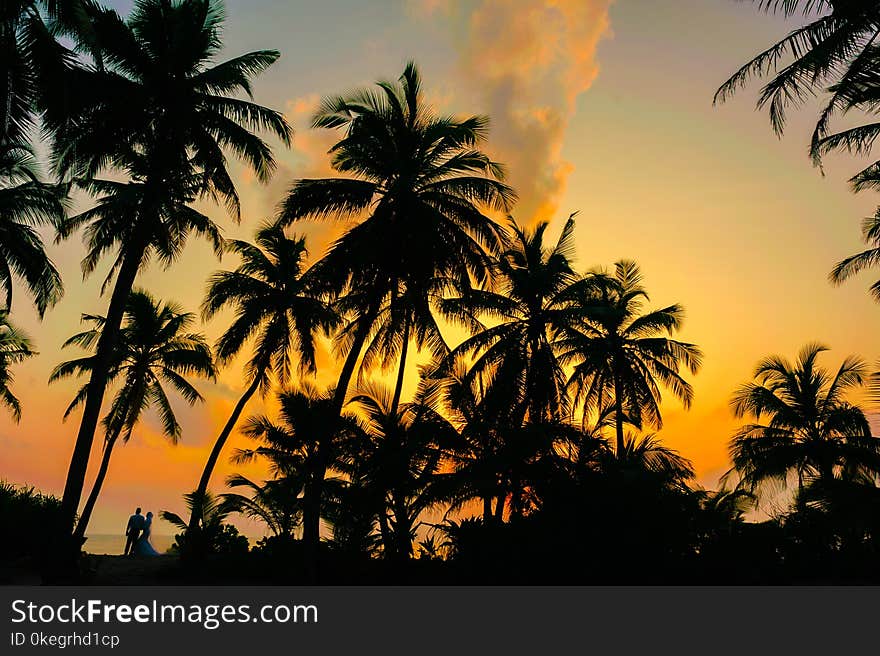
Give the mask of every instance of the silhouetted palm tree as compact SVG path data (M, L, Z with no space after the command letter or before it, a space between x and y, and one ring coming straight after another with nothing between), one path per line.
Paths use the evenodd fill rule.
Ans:
M549 223L543 221L532 230L524 229L512 222L501 253L493 264L491 288L467 289L460 296L442 300L440 306L445 316L469 329L473 334L452 351L447 364L463 358L474 358L466 378L468 384L481 384L487 397L497 395L501 397L514 426L528 418L535 422L567 415L567 399L564 391L565 377L556 357L554 343L573 317L570 288L578 279L572 267L574 252L574 219L570 216L554 246L546 246L543 239ZM492 322L487 326L481 322L485 317Z
M254 449L236 451L234 462L248 462L258 457L268 459L276 478L293 478L302 486L303 539L307 549L307 559L315 556L319 537L320 518L324 510L327 495L328 473L333 474L332 485L339 486L338 475L344 467L343 462L354 431L354 422L351 417L343 416L341 425L335 411L333 390L319 392L314 386L302 384L299 389L282 391L278 396L280 407L280 422L275 422L264 415L250 418L243 431L245 435L262 443ZM327 429L328 424L338 428L331 434Z
M863 240L871 247L866 250L843 260L836 265L829 276L832 284L840 284L857 274L880 263L880 209L875 215L866 219L863 223ZM875 300L880 301L880 279L870 287L870 291Z
M599 269L588 275L578 292L580 298L575 307L581 318L572 323L559 343L561 363L575 365L567 385L574 390L574 402L584 406L584 412L597 412L614 407L617 454L625 454L624 422L640 428L646 423L656 428L663 426L660 410L661 385L668 389L689 408L693 395L692 386L679 374L683 366L694 375L700 369L702 354L696 345L675 340L669 336L682 325L683 308L676 304L642 314L643 302L649 299L643 285L640 269L633 261L619 261L613 274Z
M623 451L615 454L615 466L647 472L657 475L669 484L686 491L688 482L696 476L692 463L676 451L664 445L655 433L642 436L630 435L625 437Z
M76 55L59 41L59 37L65 37L76 45L80 51L92 52L95 40L93 21L106 10L95 0L5 0L0 7L0 140L27 141L38 126L37 117L45 102L51 99L52 104L63 105L66 89L62 78L57 77L68 61Z
M348 177L295 181L283 203L278 218L284 225L305 218L366 217L334 243L318 266L331 294L343 297L340 307L352 318L340 341L347 355L336 388L336 405L340 412L362 348L374 330L378 333L376 348L385 362L400 358L399 371L391 405L399 403L409 341L442 354L446 347L430 313L431 300L451 285L468 285L472 277L481 282L486 276L486 249L492 249L498 241L498 227L480 208L508 209L515 196L502 182L503 170L479 149L486 136L488 120L480 115L463 119L435 115L421 97L421 79L415 65L409 62L398 82L378 82L378 90L358 90L346 96L325 98L313 120L314 128L345 129L345 135L331 150L333 169ZM380 330L375 327L384 304L386 313Z
M880 547L880 490L877 474L864 471L851 471L834 478L811 477L806 480L799 499L798 511L805 507L810 511L820 511L824 516L824 523L829 526L840 541L840 546L848 550L859 551L868 548L873 549L873 558Z
M844 468L866 468L871 471L880 471L880 441L873 437L862 409L846 400L846 394L864 383L867 375L865 363L853 356L847 357L834 374L817 364L817 357L828 348L818 344L809 344L801 350L794 364L779 356L770 356L759 364L755 372L756 381L739 387L731 402L736 417L753 417L755 422L741 427L731 439L730 452L735 470L740 476L740 486L753 491L764 482L775 482L785 487L790 475L797 475L799 492L810 476L830 480Z
M857 113L873 116L877 114L877 106L880 99L880 44L870 48L862 58L868 60L866 69L856 74L848 73L846 79L830 89L835 92L835 99L840 113L850 115ZM824 116L814 135L811 150L814 161L819 165L824 154L837 150L841 150L858 155L869 155L880 132L876 122L850 127L831 134L828 125L831 121ZM855 192L880 188L880 162L875 162L851 177L850 181ZM877 23L874 39L880 32L880 22ZM874 9L874 10L880 18L880 10Z
M20 421L21 415L21 409L20 402L10 389L13 378L11 367L34 355L29 338L10 322L8 312L0 309L0 404L5 405L11 412L15 421Z
M236 528L226 522L227 516L235 510L226 504L221 497L216 497L208 493L201 495L193 492L183 496L190 516L194 515L200 518L196 531L191 531L186 521L176 513L164 510L160 512L160 517L183 532L175 536L175 544L173 548L191 563L200 563L206 555L223 551L241 554L248 552L248 541L246 537L239 534Z
M458 361L442 376L426 371L420 383L422 387L433 386L435 391L420 391L419 396L426 399L432 394L438 398L435 402L438 411L447 418L458 433L458 439L452 440L444 455L450 469L436 474L433 484L433 494L443 497L448 505L446 514L456 512L471 501L480 501L485 524L502 516L509 482L506 478L510 463L506 462L503 436L508 425L503 409L492 407L493 398L484 398L481 385L469 383L466 362Z
M65 487L62 506L71 522L79 499L125 303L138 272L154 257L167 265L176 259L190 233L208 236L219 253L222 241L215 223L189 205L200 198L222 200L237 219L239 199L228 171L224 150L236 154L265 182L275 167L270 147L251 130L268 131L286 143L291 131L281 114L232 95L238 92L251 93L250 80L273 63L279 56L276 51L257 51L216 64L212 63L221 48L222 6L217 0L145 0L137 3L127 22L113 11L102 11L94 20L93 65L72 57L66 62L64 103L43 107L43 122L53 135L53 152L59 174L84 179L85 188L99 197L96 207L70 219L61 232L62 237L85 225L89 251L83 266L88 274L108 252L116 253L111 273L116 279L102 334L98 341L89 389ZM128 179L122 183L96 179L105 170Z
M35 116L38 92L36 67L45 53L47 44L56 45L41 15L41 5L48 4L37 0L6 0L0 7L0 141L26 141L36 126ZM69 4L75 4L77 0L71 0Z
M42 239L35 228L45 224L60 225L64 218L63 191L58 187L42 183L38 177L35 159L31 148L22 142L0 140L0 287L4 293L6 309L11 309L13 293L13 276L21 280L33 298L40 316L61 297L63 290L61 278L45 251Z
M459 438L455 428L435 410L431 401L417 397L413 403L402 404L393 410L393 394L383 387L367 386L351 399L351 404L356 404L366 419L360 440L354 443L355 451L347 473L353 485L372 491L372 497L377 503L376 511L386 558L404 560L411 558L413 541L422 513L437 504L439 500L432 492L431 485L443 459L444 448L448 449Z
M786 119L786 108L799 105L831 86L831 96L821 114L813 138L814 145L825 134L831 114L844 109L848 93L859 85L858 78L872 70L875 65L878 51L876 40L880 32L880 7L871 0L753 0L760 10L781 14L788 18L800 13L809 18L807 24L800 27L741 67L716 93L716 102L725 100L752 78L772 75L772 79L762 90L757 104L761 108L768 106L772 125L777 132L783 132Z
M211 351L203 335L189 332L195 318L194 314L184 312L174 303L162 303L143 291L135 290L130 295L108 378L108 384L120 383L103 422L105 440L101 464L90 494L77 523L76 534L80 539L84 536L107 473L113 449L120 436L124 444L128 442L144 411L151 407L157 408L164 436L175 445L181 436L181 429L165 390L168 385L191 406L205 400L186 378L193 375L213 379L215 374ZM90 355L59 364L50 375L49 383L73 376L82 377L91 375L96 356ZM68 339L63 346L77 346L91 350L95 348L105 324L104 317L82 315L93 327ZM87 399L89 383L85 383L79 390L65 412L65 419Z
M302 501L300 497L303 488L302 480L291 476L286 476L278 479L266 481L261 485L241 475L233 475L227 479L227 486L231 488L244 488L250 492L250 496L237 493L226 493L221 496L223 505L226 510L242 514L251 519L263 522L273 535L283 540L293 540L295 528L302 522Z
M210 280L202 311L205 318L210 318L227 306L235 309L233 322L216 344L218 363L228 363L249 343L253 343L253 352L246 368L246 377L249 383L219 435L206 463L196 493L204 494L223 447L249 399L259 390L264 394L270 389L273 377L282 388L290 383L294 362L301 373L316 371L315 354L315 339L318 332L327 333L339 324L339 318L330 306L315 295L315 280L311 273L305 270L306 247L304 238L287 238L279 225L266 225L257 232L255 245L242 241L232 241L227 249L243 259L236 271L215 273ZM305 525L310 539L317 541L317 522L310 507L306 512Z
M34 127L34 104L36 97L36 91L34 87L32 59L25 33L45 29L40 13L39 3L35 0L7 0L0 8L0 140L19 140L27 138L28 134Z

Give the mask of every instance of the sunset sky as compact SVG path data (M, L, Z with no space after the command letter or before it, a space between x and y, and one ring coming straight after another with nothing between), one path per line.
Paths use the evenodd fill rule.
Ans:
M798 111L781 141L772 133L766 114L754 112L756 85L723 106L712 107L713 92L741 63L790 29L782 19L757 13L752 4L721 0L470 0L403 0L294 2L289 0L227 0L226 56L266 47L281 50L282 58L255 84L256 101L284 111L296 130L292 150L277 149L278 173L265 187L236 167L245 221L234 227L219 208L208 209L234 237L249 238L294 178L329 174L325 153L335 135L307 129L318 98L399 75L409 58L421 66L427 98L441 111L463 114L487 113L493 119L488 150L506 165L522 200L513 213L521 221L552 220L554 239L565 217L577 210L578 267L585 269L627 258L640 262L653 305L684 304L687 315L682 338L703 347L705 367L693 380L697 399L688 413L672 400L664 405L663 441L694 461L701 484L713 488L728 467L727 442L735 424L727 403L734 388L749 379L757 360L773 352L793 357L803 344L817 339L831 347L823 362L831 368L850 352L877 361L880 309L865 291L874 278L868 274L835 289L826 282L833 263L861 248L859 220L876 209L877 199L869 193L853 196L845 182L861 165L848 157L829 158L823 178L806 155L815 111ZM80 415L60 423L76 382L46 386L51 368L78 352L61 353L60 344L78 329L81 312L104 314L108 300L98 296L107 265L83 284L79 267L84 250L78 237L48 249L66 280L66 297L40 323L19 290L12 316L32 336L40 355L16 369L13 390L23 402L23 420L17 425L0 412L0 478L61 494ZM117 449L89 532L119 533L133 508L182 511L181 495L195 487L209 448L243 388L239 366L224 369L217 384L197 384L209 403L191 410L178 402L184 438L178 447L167 446L152 415L139 427L131 443ZM197 312L207 276L220 266L206 245L192 240L181 260L169 272L152 267L137 284ZM327 239L327 226L307 226L312 256L320 256ZM326 353L318 382L330 383L337 373ZM203 327L212 340L226 327L224 315ZM215 491L234 468L224 462L213 477ZM101 440L96 438L88 486L98 463ZM131 0L108 2L126 15ZM235 435L226 452L247 441ZM246 414L261 411L261 403L253 401ZM226 257L221 268L234 268L235 259ZM171 532L161 522L155 533Z

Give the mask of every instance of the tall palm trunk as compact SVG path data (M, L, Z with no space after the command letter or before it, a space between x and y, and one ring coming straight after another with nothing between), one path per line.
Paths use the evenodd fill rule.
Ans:
M384 503L378 518L379 523L381 540L383 546L384 556L386 560L390 560L394 558L396 547L391 529L389 525Z
M622 391L622 384L619 375L615 375L614 385L615 403L616 448L616 455L618 460L623 458L625 448L624 437L624 421Z
M522 478L518 472L511 476L510 486L511 490L510 493L511 497L510 506L510 519L518 519L522 517L523 511L523 501Z
M398 561L405 561L409 560L412 554L412 537L410 531L410 524L408 510L406 506L405 498L401 493L394 494L393 503L395 518L395 541L396 545L395 556Z
M492 500L492 495L487 495L482 498L483 510L483 522L485 526L491 523L493 519Z
M401 349L400 359L395 388L390 411L391 416L394 417L397 413L402 393L403 382L405 375L405 371L410 335L410 320L408 314L404 326L403 337L403 341Z
M200 479L196 493L197 500L203 498L206 493L211 476L224 446L244 409L246 405L259 388L260 382L260 376L255 376L251 384L239 399L216 441L209 456ZM194 504L189 524L188 530L194 530L201 519L200 504Z
M318 446L318 463L314 475L311 479L311 490L304 491L303 508L303 544L307 566L314 570L316 566L318 545L320 540L320 514L326 468L332 440L338 429L338 421L341 417L347 394L360 355L378 311L379 305L378 300L370 306L358 325L352 346L343 365L334 394L333 405L333 415L336 419L337 425L327 427L327 433L321 437Z
M85 536L89 521L105 480L112 451L119 436L120 432L118 429L115 433L108 437L105 443L101 464L89 496L84 506L75 530L75 537L81 541Z
M333 410L335 415L341 416L350 383L362 350L378 312L379 304L375 301L363 316L357 329L353 343L344 363L335 389Z
M504 509L507 493L502 485L496 500L495 513L495 521L499 524L503 523Z
M146 244L142 237L139 241L136 236L133 245L125 254L116 281L104 324L97 344L94 364L88 385L88 390L81 421L65 484L61 506L62 533L71 534L82 493L95 433L100 417L101 407L114 352L118 339L126 303L134 284L136 276L146 250Z
M323 492L323 484L327 468L327 453L330 447L325 443L332 439L332 435L318 444L314 465L308 475L303 493L303 540L308 556L313 557L317 552L317 546L320 540L320 520Z

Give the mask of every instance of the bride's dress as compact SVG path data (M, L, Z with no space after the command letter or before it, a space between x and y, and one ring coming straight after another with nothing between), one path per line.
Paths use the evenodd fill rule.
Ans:
M140 556L157 556L161 555L153 546L150 541L152 520L152 513L148 513L145 523L142 535L138 539L133 548L133 554Z

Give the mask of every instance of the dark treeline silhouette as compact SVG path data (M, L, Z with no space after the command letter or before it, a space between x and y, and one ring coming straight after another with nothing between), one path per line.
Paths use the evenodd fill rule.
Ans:
M572 215L552 239L552 216L526 226L513 218L516 199L501 165L488 156L488 117L439 115L424 100L419 70L410 62L398 79L322 100L310 126L339 135L329 154L334 178L293 180L273 216L258 227L253 240L224 240L219 226L192 206L199 200L219 201L239 221L239 202L225 159L230 152L266 182L275 170L272 148L259 133L289 146L292 132L281 114L250 99L251 81L279 58L277 50L254 51L217 63L224 7L217 0L141 0L126 18L92 0L7 2L1 16L0 276L7 298L0 319L0 398L17 419L22 409L10 388L12 366L35 354L29 340L9 323L14 278L26 287L41 317L64 292L35 227L54 226L60 240L83 230L86 276L109 255L108 310L64 344L83 348L84 355L56 366L51 381L76 376L84 381L64 414L82 413L61 501L9 486L1 488L0 523L30 522L45 511L52 550L26 548L9 558L35 557L48 580L90 580L91 559L79 555L116 443L130 440L145 409L154 408L171 443L186 437L171 406L169 392L191 405L204 400L190 378L214 378L217 369L245 356L240 396L184 498L186 513L161 513L180 532L162 574L169 581L510 583L781 582L876 581L880 539L880 450L855 393L878 382L861 359L848 357L836 372L819 366L822 345L807 345L795 361L769 356L732 398L732 411L746 422L730 441L731 469L716 492L699 488L692 463L660 440L664 393L689 408L704 355L696 345L676 338L685 317L681 304L653 306L637 263L623 259L609 268L578 268ZM839 112L875 108L878 17L873 3L764 2L760 9L821 16L745 66L718 93L722 100L752 75L768 74L786 52L796 61L778 72L760 96L781 133L787 105L831 85L811 147L814 160L833 149L868 150L877 126L831 134L829 120ZM136 287L137 276L152 262L172 266L193 233L239 263L209 276L201 311L205 322L231 309L232 319L212 349L193 328L197 317ZM298 230L305 221L341 220L345 227L324 253L311 256ZM221 460L265 465L266 481L236 474L212 489L213 472ZM99 427L105 440L102 461L86 503L81 506L91 446ZM332 386L316 387L318 339L333 340ZM43 182L31 153L37 127L50 146L52 183ZM238 514L265 524L266 536L251 548L229 521ZM836 282L877 261L876 248L841 263L832 275ZM91 208L70 217L64 201L75 188L93 199ZM277 397L277 416L247 413L252 397ZM857 189L873 186L876 165L853 178ZM251 441L247 448L225 448L236 429ZM865 234L876 243L876 223Z

